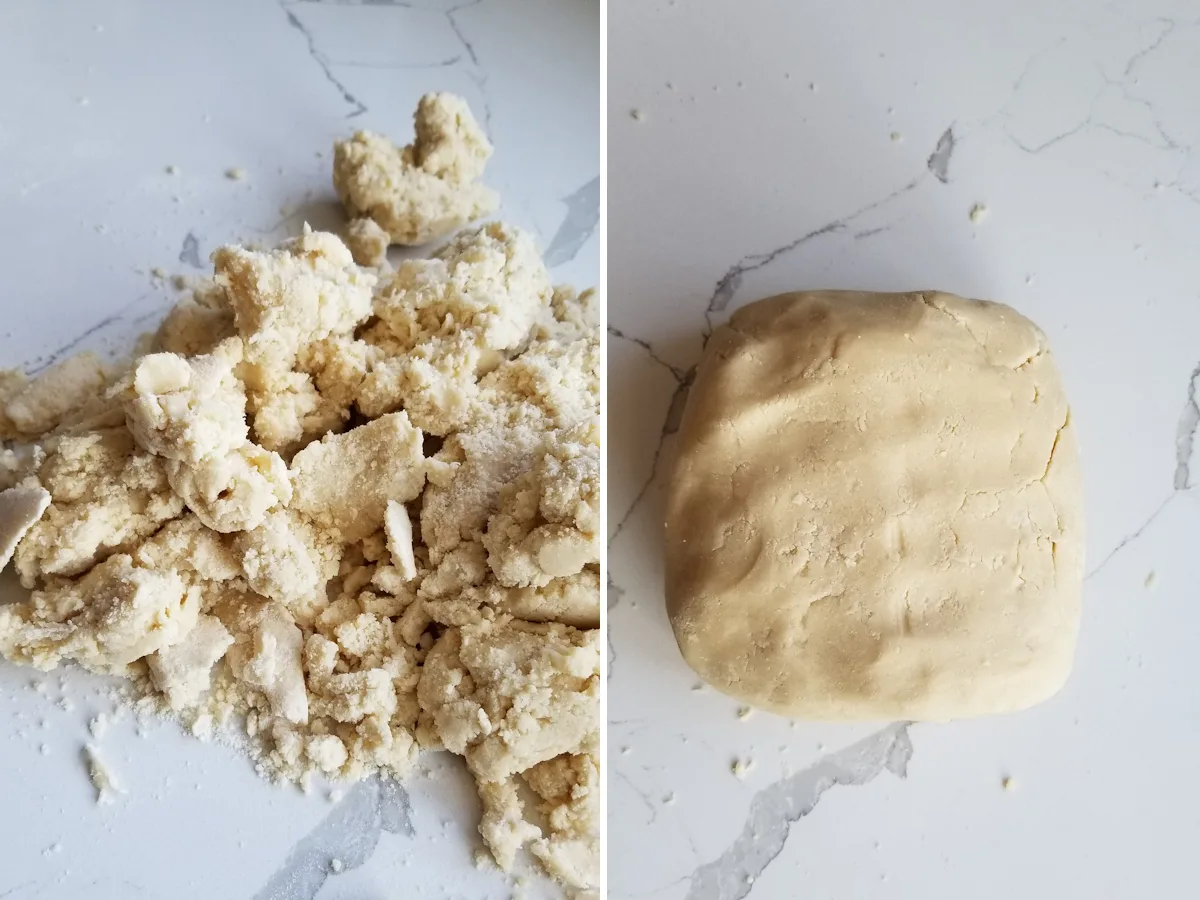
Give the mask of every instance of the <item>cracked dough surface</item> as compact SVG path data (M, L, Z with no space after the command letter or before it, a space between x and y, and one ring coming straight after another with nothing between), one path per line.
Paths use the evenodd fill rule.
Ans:
M751 704L793 716L823 719L948 719L1024 709L1056 693L1070 673L1079 621L1083 562L1082 488L1076 439L1060 376L1041 330L1009 307L940 293L880 294L829 291L788 294L749 304L714 333L695 379L683 420L667 508L667 603L676 638L688 663L713 686Z

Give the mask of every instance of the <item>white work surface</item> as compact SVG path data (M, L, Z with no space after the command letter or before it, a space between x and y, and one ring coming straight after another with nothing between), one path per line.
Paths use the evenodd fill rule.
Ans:
M612 899L891 898L1006 900L1013 898L1192 898L1199 896L1194 859L1200 840L1200 602L1200 409L1200 6L1195 2L819 2L612 0L609 15L609 190L610 880ZM795 722L760 712L740 722L736 702L698 684L675 647L663 607L661 549L664 477L689 373L700 357L703 331L749 300L788 290L825 287L882 290L937 289L1008 302L1046 329L1072 400L1085 466L1088 559L1082 630L1074 673L1061 695L1020 715L947 724L837 726ZM734 758L754 761L744 780L730 773ZM978 225L968 215L977 202L988 208Z
M221 243L242 239L269 243L298 231L306 218L316 227L340 223L330 179L331 142L359 127L409 141L415 102L424 91L445 90L465 95L497 146L485 180L504 197L500 216L534 231L551 256L555 280L593 285L598 275L599 127L599 5L593 0L484 0L478 3L157 2L6 0L0 7L0 297L6 321L0 332L0 365L38 368L79 348L124 355L139 332L152 329L178 295L150 271L196 275L211 271L206 258ZM90 717L112 706L99 690L102 680L74 670L40 674L0 661L0 896L9 900L242 898L268 900L510 897L513 883L495 870L476 871L478 802L464 769L444 753L426 756L403 792L365 783L331 804L325 786L309 796L263 782L234 750L185 737L169 722L152 722L138 738L134 719L119 721L94 743L126 793L100 807L81 756ZM535 882L530 896L559 894ZM234 166L246 170L243 181L224 177ZM340 875L328 872L334 858L344 863Z

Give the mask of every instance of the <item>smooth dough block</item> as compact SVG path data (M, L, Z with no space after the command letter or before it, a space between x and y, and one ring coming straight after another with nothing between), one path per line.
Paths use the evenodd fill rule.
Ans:
M711 685L752 705L801 718L946 720L1022 709L1048 698L1063 685L1071 669L1080 615L1084 538L1078 447L1062 382L1041 330L1009 307L940 293L881 294L831 291L780 295L741 308L710 340L683 417L666 516L667 604L677 641L687 662Z

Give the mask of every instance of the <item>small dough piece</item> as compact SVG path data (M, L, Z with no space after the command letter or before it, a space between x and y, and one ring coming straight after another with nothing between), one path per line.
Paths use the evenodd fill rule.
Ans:
M302 663L303 635L288 612L277 604L272 604L261 613L251 640L246 644L238 644L229 650L230 662L242 680L262 691L275 714L295 724L302 724L308 721L309 710Z
M485 843L502 871L509 872L515 864L517 853L530 842L542 837L541 829L526 820L515 777L493 781L477 781L477 789L483 808L479 831Z
M442 436L462 427L477 415L478 380L502 361L505 353L522 344L539 317L544 315L551 296L550 278L531 235L502 223L493 223L458 236L430 260L407 260L379 290L375 305L377 320L363 336L391 358L375 363L363 381L358 398L359 408L369 417L403 407L419 427Z
M234 545L240 554L247 581L252 589L297 611L303 603L321 603L328 582L338 571L338 552L313 527L290 510L282 509L269 513L260 525L237 536Z
M413 536L411 520L405 505L394 500L389 500L386 508L384 524L387 537L387 548L395 567L404 581L410 581L417 577L417 566L414 554Z
M357 218L348 223L343 232L343 239L350 250L356 263L362 266L381 268L387 264L387 251L391 241L390 234L371 218Z
M501 584L514 587L545 586L554 579L578 575L586 565L599 562L600 448L599 421L593 421L554 435L533 468L502 490L499 511L492 516L482 542L489 552L489 564Z
M175 570L160 572L136 566L129 555L117 554L96 566L76 582L61 580L42 590L34 591L29 601L0 607L0 653L9 659L45 670L54 669L63 659L73 659L90 670L102 673L123 674L130 663L183 639L198 620L199 594L189 589Z
M600 766L596 748L593 744L585 753L563 755L537 765L522 774L534 792L542 799L541 812L549 827L547 837L532 842L532 851L549 873L568 886L583 888L598 885L600 872L600 843L597 825L601 819L601 805Z
M216 531L224 533L253 529L260 524L267 513L278 505L288 505L293 493L287 468L279 454L247 442L236 449L218 456L208 456L192 466L175 460L165 462L166 472L171 486L203 523Z
M336 235L313 231L306 225L302 235L267 253L231 246L219 248L213 255L217 283L226 290L245 349L245 359L237 372L245 386L255 441L268 450L291 452L312 438L342 425L345 409L323 402L307 373L292 371L313 345L324 340L349 338L355 327L371 314L371 293L377 277L355 265L348 249Z
M33 588L41 575L73 576L82 573L107 554L153 534L163 523L183 512L183 501L170 489L161 459L139 451L125 427L75 436L56 438L37 476L53 498L50 507L19 544L15 556L15 566L24 586Z
M97 792L96 797L96 805L104 805L112 803L117 795L125 793L112 771L102 759L97 748L90 743L85 745L83 755L88 768L89 778Z
M563 753L576 752L597 726L599 713L599 631L580 631L558 624L532 624L498 619L446 630L426 657L418 690L419 703L445 747L465 757L469 768L482 781L497 781Z
M1 369L0 374L0 440L10 440L20 437L20 432L8 416L6 411L10 401L26 387L28 380L24 372L18 369Z
M27 436L38 435L51 431L70 413L101 393L106 386L106 376L102 363L95 354L85 351L54 365L29 382L9 399L4 410L4 415L18 431Z
M50 493L39 486L19 486L0 491L0 570L4 569L12 558L18 544L31 527L39 521L52 500Z
M332 181L350 218L368 217L390 234L391 242L404 245L423 245L493 211L500 201L495 192L477 182L493 149L462 99L451 94L439 93L422 96L414 117L416 137L414 144L400 148L383 136L360 130L351 138L335 143Z
M251 361L288 368L302 349L313 342L335 335L350 333L371 311L371 292L377 278L355 266L349 250L335 234L313 231L307 225L302 235L283 243L278 249L262 253L235 246L223 246L212 254L218 283L226 289L238 331L246 344L246 358Z
M202 614L190 632L178 643L160 649L150 656L147 661L154 686L166 695L170 708L177 710L193 705L209 687L212 667L222 658L235 640L218 618Z
M743 307L711 338L689 397L668 497L666 539L668 613L685 660L710 684L754 706L805 718L944 720L1023 709L1056 693L1070 673L1079 621L1084 549L1081 482L1076 441L1062 382L1041 330L1007 306L936 293L880 294L829 291L781 295Z
M405 412L386 415L342 434L332 434L306 447L294 457L291 467L293 494L291 508L305 514L324 528L338 529L344 543L360 541L383 525L385 508L389 500L408 502L420 494L425 482L425 473L421 431L411 425Z
M505 614L530 622L557 622L579 628L600 628L600 587L599 572L591 568L586 568L577 574L552 580L546 585L538 587L506 587L496 584L489 584L471 596Z
M211 280L206 280L192 291L191 295L180 300L163 321L155 336L155 349L184 356L192 356L209 353L222 341L236 334L233 311L229 304L225 289Z
M579 293L570 285L559 285L554 287L549 307L543 311L533 331L533 338L538 341L556 340L563 342L570 342L586 338L598 330L603 317L598 294L593 288Z
M212 354L186 359L173 353L156 353L141 357L124 389L127 425L140 447L156 455L194 465L206 456L223 454L246 443L248 428L245 419L246 398L241 383L234 375L234 367L242 358L242 343L235 339L223 344Z
M187 583L226 582L243 575L240 558L233 551L230 540L203 525L197 516L186 515L165 524L153 537L136 548L131 554L137 564L148 569L176 570Z

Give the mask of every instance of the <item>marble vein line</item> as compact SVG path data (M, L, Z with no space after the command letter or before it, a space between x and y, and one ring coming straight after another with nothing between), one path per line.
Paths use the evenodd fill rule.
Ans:
M1112 550L1108 552L1098 565L1085 576L1087 580L1100 573L1117 554L1142 535L1179 493L1193 489L1191 465L1196 448L1196 437L1200 430L1200 363L1189 374L1185 405L1180 417L1176 438L1176 465L1173 482L1173 491L1138 528L1121 539Z
M456 16L460 12L480 5L484 0L472 0L472 2L463 3L447 8L444 12L448 25L470 59L471 66L464 71L479 91L482 99L485 129L491 134L492 112L487 88L488 76L481 64L473 42L468 38Z
M383 832L411 837L415 834L411 821L411 806L407 791L397 781L373 777L354 786L330 813L308 834L295 844L283 864L254 896L252 900L312 900L332 874L331 863L335 858L341 862L343 871L358 867L366 863L374 853Z
M203 268L199 255L199 242L194 232L189 231L185 237L178 258L180 262L195 268L199 269Z
M600 210L600 178L597 176L560 201L566 206L566 215L547 248L544 256L546 267L553 268L574 259L580 250L592 236L599 222Z
M473 65L479 66L479 60L475 49L472 43L465 35L455 17L456 12L479 5L483 0L475 0L472 2L456 5L445 10L445 15L451 28L466 52Z
M713 329L713 315L726 310L737 293L744 277L747 273L761 269L810 242L825 235L841 231L854 220L889 203L895 199L917 188L925 178L920 176L881 199L871 202L843 217L836 219L785 244L763 253L751 254L744 257L727 270L718 282L705 310L705 344Z
M631 335L627 334L615 326L609 324L606 329L608 334L613 337L630 342L645 350L652 361L667 369L678 383L685 379L687 373L665 361L658 356L649 342Z
M904 779L913 750L908 731L910 722L897 722L839 752L826 756L811 767L760 790L753 799L741 834L719 858L696 869L691 877L686 900L741 900L751 891L754 882L783 850L791 825L813 811L826 791L837 785L854 786L867 784L886 770Z
M630 505L608 538L608 543L610 547L626 526L657 479L664 445L667 437L678 431L688 395L697 369L694 365L691 369L676 376L679 382L670 402L657 443L648 476L639 489ZM676 370L663 362L674 374ZM640 345L650 348L642 342L633 340Z
M1190 374L1187 391L1185 407L1180 417L1176 439L1176 467L1174 475L1174 487L1176 491L1186 490L1192 487L1191 463L1195 447L1196 436L1200 426L1200 403L1197 396L1200 391L1200 363Z
M288 9L286 4L281 4L290 26L300 32L305 38L309 55L318 65L323 73L326 80L337 89L344 100L354 108L346 118L352 118L366 112L368 108L352 94L332 73L329 62L316 46L315 39L311 32L296 15Z
M613 581L611 571L607 573L607 610L611 612L625 595L626 591ZM611 680L617 658L617 654L613 641L611 627L605 629L607 645L607 661L606 680Z
M1136 530L1122 538L1117 544L1102 560L1097 566L1085 575L1084 580L1088 580L1101 572L1118 553L1141 536L1146 529L1152 524L1177 495L1179 492L1174 492L1165 499L1155 510Z
M1155 20L1164 26L1162 31L1150 45L1134 54L1128 61L1123 73L1124 77L1129 77L1136 66L1150 54L1160 48L1164 41L1178 28L1176 21L1161 17Z
M657 479L664 445L667 438L678 431L687 400L696 372L696 367L694 366L682 375L678 385L670 401L651 464L650 472L623 516L608 539L608 546L618 537L634 514Z
M942 133L927 162L927 169L943 184L948 183L948 168L955 146L955 137L953 131L953 124Z
M41 356L36 357L27 364L26 373L29 377L34 377L59 361L85 341L110 326L116 324L123 323L128 313L146 300L156 298L157 294L142 294L125 304L113 313L101 319L68 342Z
M607 331L609 335L632 343L646 351L651 360L665 368L678 383L669 405L654 453L649 474L620 520L609 536L607 544L609 548L622 531L639 506L657 477L664 442L669 435L677 431L690 387L695 375L695 366L685 372L658 357L648 342L626 334L614 326L608 324ZM611 608L616 603L609 603Z

